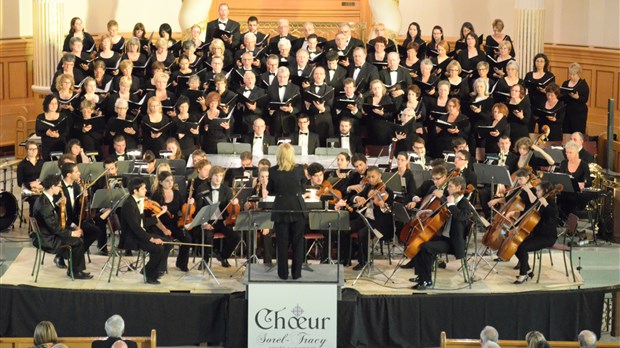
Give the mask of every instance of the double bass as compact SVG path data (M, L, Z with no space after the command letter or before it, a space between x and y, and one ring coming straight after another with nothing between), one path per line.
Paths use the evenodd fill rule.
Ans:
M401 232L401 239L404 232L409 232L409 236L406 242L405 255L412 260L420 250L422 244L434 238L437 233L440 232L451 215L447 207L447 202L442 204L430 214L422 220L415 218L416 223L411 231L403 231L407 226ZM457 196L463 194L468 194L474 191L473 185L469 184L464 191L456 192L452 194ZM439 199L434 200L439 202Z
M508 261L514 256L521 243L529 236L541 219L538 209L541 204L540 199L521 217L510 231L506 238L502 243L497 254L502 261ZM543 196L545 198L557 194L563 190L563 187L560 183L556 188L550 191Z

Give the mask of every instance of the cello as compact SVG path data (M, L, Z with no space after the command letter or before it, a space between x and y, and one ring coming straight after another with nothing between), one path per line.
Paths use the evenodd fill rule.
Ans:
M422 244L434 238L436 234L440 232L450 216L450 213L447 207L447 202L445 202L423 219L411 219L418 221L410 232L408 240L406 242L405 255L412 260L420 250ZM469 184L465 190L456 192L451 195L458 196L462 194L470 194L474 189L473 185Z
M521 243L529 236L541 219L538 209L541 204L540 199L521 217L510 231L506 238L501 245L497 254L502 261L508 261L514 256ZM563 190L563 186L559 183L556 188L550 191L543 196L545 198L555 195Z

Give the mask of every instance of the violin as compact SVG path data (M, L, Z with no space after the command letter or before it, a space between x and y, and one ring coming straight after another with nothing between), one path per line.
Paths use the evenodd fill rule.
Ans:
M58 203L60 211L60 228L65 230L66 226L66 200L62 198L64 198L64 194L62 190L60 191L61 199Z
M227 226L234 226L236 222L236 220L240 212L241 208L239 204L234 204L231 202L235 199L233 198L226 208L226 211L228 215L224 223Z
M191 223L196 212L196 204L190 204L189 202L193 195L194 183L195 178L190 181L190 188L188 198L188 202L184 203L181 209L181 216L178 221L177 226L181 228Z
M324 180L322 184L321 183L321 188L317 191L317 195L322 197L323 196L333 197L329 200L328 201L329 204L336 204L341 198L342 200L342 193L338 190L333 188L333 184L331 184L328 180Z
M153 214L155 215L159 215L162 211L163 209L161 205L155 201L154 200L146 199L145 197L144 204L144 209L149 211ZM167 215L171 218L173 217L172 213L168 211L167 210Z

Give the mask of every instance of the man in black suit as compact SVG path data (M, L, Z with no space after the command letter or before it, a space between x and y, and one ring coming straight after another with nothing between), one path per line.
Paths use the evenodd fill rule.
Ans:
M500 151L497 155L497 160L491 160L487 159L486 163L488 164L506 167L507 169L515 167L519 157L519 156L510 150L511 146L510 136L503 135L498 138L498 147ZM495 192L491 192L491 184L486 184L481 188L479 190L480 204L482 208L484 216L488 219L491 215L491 210L487 203L495 196ZM494 189L501 191L505 191L505 187L496 185Z
M295 125L295 115L299 113L300 107L300 89L296 85L289 83L290 74L288 67L279 67L277 75L278 85L273 85L268 88L269 99L270 133L276 137L288 136L294 131Z
M334 89L325 83L325 69L319 66L315 68L312 75L313 83L306 88L304 94L304 113L308 114L311 120L310 129L314 132L318 134L321 145L325 146L327 138L334 136L334 124L331 111L333 105L334 95ZM316 100L318 97L321 99Z
M352 155L358 153L360 154L364 153L364 148L361 139L358 134L355 133L352 127L352 122L351 118L344 117L340 120L339 127L339 133L336 137L340 140L335 146L339 148L343 148L349 150Z
M124 202L121 211L120 219L122 232L121 236L120 247L129 250L140 249L149 253L149 259L142 272L145 272L147 283L156 285L160 283L158 279L160 275L160 269L165 269L168 254L171 248L164 244L165 237L147 232L146 227L153 226L158 222L156 216L148 218L144 218L144 203L147 191L145 182L140 178L134 178L130 183L128 189L131 194ZM160 214L164 214L167 210L164 209Z
M223 223L227 216L226 210L229 204L235 205L239 205L238 198L233 198L233 194L231 188L223 184L225 169L220 166L212 166L210 173L210 181L203 184L199 189L201 199L196 201L196 208L198 212L204 206L217 204L222 213L217 220L206 223L203 227L203 233L205 233L205 243L213 245L213 236L215 232L222 232L225 236L221 253L217 257L223 267L227 268L231 266L227 260L231 255L240 240L240 236L239 232L233 230L231 226L227 226ZM208 262L211 250L207 248L203 259Z
M338 121L344 119L349 119L354 132L356 135L360 134L361 129L360 122L363 116L362 112L363 100L361 96L355 93L356 89L355 81L351 78L345 78L343 82L343 93L340 93L336 98L334 110L334 120Z
M116 314L106 320L105 325L105 330L108 337L104 340L94 340L91 345L91 348L111 348L115 342L121 340L125 343L128 348L137 348L137 344L135 341L124 339L122 337L125 328L125 324L123 319L120 315Z
M574 141L578 146L579 148L579 158L588 164L593 163L595 163L595 159L593 155L589 152L583 148L584 140L584 135L580 132L575 132L571 134L570 140Z
M311 22L306 22L303 26L304 38L299 38L292 43L292 48L294 52L299 51L297 50L302 49L309 50L309 43L308 43L310 35L314 35L316 37L318 46L322 46L327 40L323 37L318 36L315 32L315 25Z
M298 38L289 34L290 28L290 23L288 19L279 19L277 29L279 35L272 37L269 41L268 49L270 54L279 54L278 44L281 38L285 38L289 40L291 44Z
M116 161L122 161L129 160L131 159L127 156L126 149L126 141L123 135L118 135L114 137L113 144L114 153L111 154L111 157L115 157Z
M338 63L346 69L351 63L353 59L353 51L352 47L347 46L346 36L341 33L337 33L334 40L330 41L325 44L326 51L331 51L335 52L338 56Z
M309 131L310 122L310 118L308 115L301 113L297 119L297 123L299 131L293 134L291 138L292 144L295 145L301 146L302 151L301 152L302 155L315 155L315 149L320 146L319 143L319 136L315 133Z
M289 65L289 69L291 76L291 81L296 85L302 90L308 88L310 85L314 68L312 65L308 64L309 60L309 53L304 49L299 49L296 53L296 57L295 62L291 62Z
M246 151L241 153L239 157L241 162L241 167L232 168L228 168L225 173L224 180L224 185L229 187L233 187L234 182L235 178L244 177L249 179L253 177L257 177L258 173L257 168L253 166L253 159L251 151Z
M244 143L252 144L252 156L262 157L268 153L268 146L275 145L275 139L273 136L265 134L266 126L265 121L261 118L255 118L252 128L254 133L250 134L244 135L243 140Z
M476 188L477 184L477 175L473 169L473 165L470 164L471 154L466 150L460 150L455 153L455 160L454 162L455 166L455 170L460 170L460 176L464 178L466 182L466 186L471 185Z
M313 66L324 66L325 58L324 54L325 52L322 47L319 47L318 35L314 34L311 34L307 37L308 45L306 49L309 54L309 63ZM320 45L323 46L324 42Z
M85 270L84 252L85 254L84 244L82 239L83 233L82 229L69 226L61 228L59 208L57 204L63 204L55 200L54 196L58 196L62 189L60 176L52 174L44 178L42 182L43 192L37 199L33 208L34 211L33 216L39 226L41 241L41 248L45 251L55 253L57 256L55 260L57 267L62 268L58 261L60 257L65 256L66 252L65 248L59 248L63 245L70 245L72 253L72 267L75 279L91 279L93 276ZM72 276L68 270L67 275ZM37 243L35 239L32 243ZM64 202L68 199L63 198Z
M326 75L325 82L329 85L333 87L336 93L342 92L344 85L344 79L346 78L347 70L338 64L338 53L333 51L329 51L323 54L326 61L325 68L326 66Z
M228 72L222 69L224 66L223 57L217 56L213 56L210 63L212 70L210 71L204 70L200 75L200 79L202 82L202 86L206 93L216 90L215 83L215 75L221 74L228 78L230 77L232 70Z
M411 77L407 69L404 68L399 65L400 61L400 56L395 52L390 52L387 56L387 69L382 69L379 73L379 77L385 86L390 94L395 105L396 110L400 110L403 102L404 96L406 93L407 89L412 83Z
M442 253L451 253L455 255L456 259L460 259L466 256L465 251L467 229L472 211L471 205L463 195L462 192L466 187L465 179L461 177L451 178L447 187L448 195L444 196L442 190L436 190L436 194L443 202L447 202L447 207L451 214L451 216L444 226L443 230L431 240L422 244L419 252L413 259L415 270L418 277L409 279L413 282L418 283L412 288L418 290L424 290L428 287L432 286L432 267L437 254Z
M234 57L235 64L239 65L241 63L241 57L244 53L248 52L252 54L253 60L252 64L252 68L259 70L263 69L262 68L262 63L261 58L266 54L267 49L262 49L256 45L256 34L249 32L242 36L243 42L242 48L236 50Z
M379 74L377 68L373 65L366 62L366 51L361 47L356 47L353 51L353 65L349 66L347 76L354 79L356 87L356 92L363 94L369 90L370 82L379 78Z
M279 60L278 56L274 54L271 54L266 58L265 63L266 71L260 75L260 80L258 84L265 89L272 85L277 84L277 70L279 66Z
M265 38L266 38L266 34L260 32L258 26L259 26L258 19L256 16L250 16L249 18L248 16L247 24L248 32L242 33L241 36L244 37L244 35L248 33L252 33L255 35L256 39L257 46L260 48L267 46L267 42L264 42ZM239 48L244 48L244 44L241 44Z
M208 22L205 41L210 42L215 38L220 38L224 41L226 49L231 51L240 44L240 27L239 23L233 20L229 19L229 8L227 3L221 3L218 8L219 19ZM232 33L229 35L224 34L220 36L217 34L219 30L217 29Z
M243 81L245 73L249 72L254 73L257 78L261 73L253 67L253 56L251 52L246 52L241 55L241 67L233 70L229 79L229 89L235 91L244 86Z
M237 106L237 110L235 114L235 131L240 134L250 134L252 131L252 126L255 120L263 115L266 101L266 91L256 85L257 76L252 72L245 72L243 79L244 87L238 89L237 94L244 97L239 99ZM247 102L242 98L247 98ZM249 101L255 101L252 103Z

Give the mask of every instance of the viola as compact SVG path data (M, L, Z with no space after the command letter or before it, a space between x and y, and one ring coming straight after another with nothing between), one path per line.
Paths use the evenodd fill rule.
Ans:
M155 201L148 199L145 198L144 203L144 209L150 211L152 214L157 215L161 213L163 209L160 204ZM167 215L171 218L173 217L172 213L168 211L167 210Z
M324 180L322 184L321 183L321 188L317 191L317 195L322 197L323 196L333 197L329 200L328 201L329 204L336 204L341 198L342 200L342 193L338 190L333 188L333 184L331 184L328 180Z
M224 223L227 226L234 226L236 222L236 220L240 212L241 208L239 204L233 204L231 200L231 202L227 207L226 211L228 215L227 216Z
M60 192L61 196L61 200L58 203L60 210L60 228L65 230L66 226L66 200L62 199L63 197L64 199L64 194L62 190Z
M191 223L196 212L196 205L189 203L191 198L193 194L194 184L194 178L190 183L190 188L188 198L188 202L184 203L181 209L181 216L178 221L177 226L181 228Z

